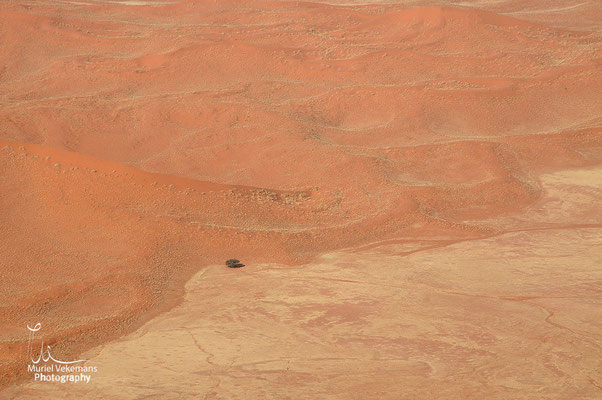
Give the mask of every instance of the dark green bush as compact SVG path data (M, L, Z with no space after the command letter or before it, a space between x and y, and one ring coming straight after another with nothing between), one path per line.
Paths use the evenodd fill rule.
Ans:
M229 259L226 261L226 265L231 268L239 267L242 266L242 265L238 259Z

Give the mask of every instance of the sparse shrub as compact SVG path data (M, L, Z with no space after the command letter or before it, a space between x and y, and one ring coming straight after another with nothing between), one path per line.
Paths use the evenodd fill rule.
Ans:
M226 266L230 267L228 268L234 268L241 267L244 265L242 264L241 264L240 260L236 259L228 259L226 262Z

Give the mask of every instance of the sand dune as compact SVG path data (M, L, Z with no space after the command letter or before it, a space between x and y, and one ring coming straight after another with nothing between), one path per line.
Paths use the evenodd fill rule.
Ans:
M600 224L599 190L590 188L596 173L559 179L558 186L570 185L572 202L560 205L545 182L565 170L596 171L602 160L601 6L595 1L556 0L545 3L522 0L459 2L358 2L220 1L106 2L84 0L59 2L22 1L0 3L0 252L2 279L0 294L0 386L22 381L26 324L44 320L48 340L62 357L72 357L133 330L182 301L184 283L201 270L217 289L227 284L216 265L233 255L263 268L306 265L292 274L320 275L318 256L351 258L349 269L356 272L375 261L372 254L339 253L343 248L382 253L401 270L386 269L394 282L407 280L409 266L439 264L412 255L417 250L433 249L432 258L446 258L445 248L454 243L470 252L482 242L488 258L498 244L506 249L527 235L526 248L539 248L528 240L547 240L544 250L568 243L573 252L583 251L578 237L593 245L592 230ZM502 274L492 285L473 290L478 295L502 296L502 281L515 277ZM243 295L256 278L246 271L240 284L231 289ZM426 320L438 314L413 303L415 317ZM512 303L528 319L543 309ZM472 280L474 260L454 273ZM565 398L594 395L587 389L562 392ZM528 274L532 261L525 249L519 270ZM426 374L425 364L409 360L401 370L416 368ZM335 279L346 279L345 263L336 263ZM594 268L593 253L574 260ZM597 276L575 278L575 285L595 283ZM559 206L544 217L533 211L553 205ZM550 323L530 327L545 336ZM482 394L504 397L513 393L501 390ZM552 380L552 375L540 373L538 385ZM548 233L535 230L552 226L561 231ZM579 352L597 348L579 342ZM353 363L340 366L341 374L355 367ZM469 386L448 395L470 394ZM549 222L555 211L563 224ZM511 381L517 391L532 390ZM490 312L512 312L502 306ZM503 296L521 296L519 289ZM282 342L292 346L299 337ZM495 353L504 355L505 343ZM594 289L588 301L600 294Z

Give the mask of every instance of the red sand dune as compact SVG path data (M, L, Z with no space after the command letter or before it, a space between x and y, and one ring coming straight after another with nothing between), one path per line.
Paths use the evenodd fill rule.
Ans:
M0 293L0 368L3 386L17 377L24 343L23 327L34 319L44 321L60 353L69 357L131 329L178 301L185 280L204 266L235 256L248 261L300 263L326 251L397 238L470 238L487 236L500 231L481 221L521 210L541 197L540 174L561 169L599 165L602 161L601 5L597 3L514 1L475 3L473 8L429 2L395 5L342 5L296 2L229 1L186 1L142 4L123 2L5 2L0 5L0 255L3 281Z

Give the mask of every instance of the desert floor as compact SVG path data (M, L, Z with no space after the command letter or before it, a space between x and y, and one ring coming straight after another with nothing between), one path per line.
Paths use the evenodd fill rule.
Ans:
M539 1L517 0L458 2L118 1L18 1L0 4L0 398L381 399L596 399L602 397L602 7L598 1ZM27 370L27 325L43 324L43 339L61 360L84 358L99 369L88 384L35 383ZM228 269L222 263L233 256L244 260L246 268Z

